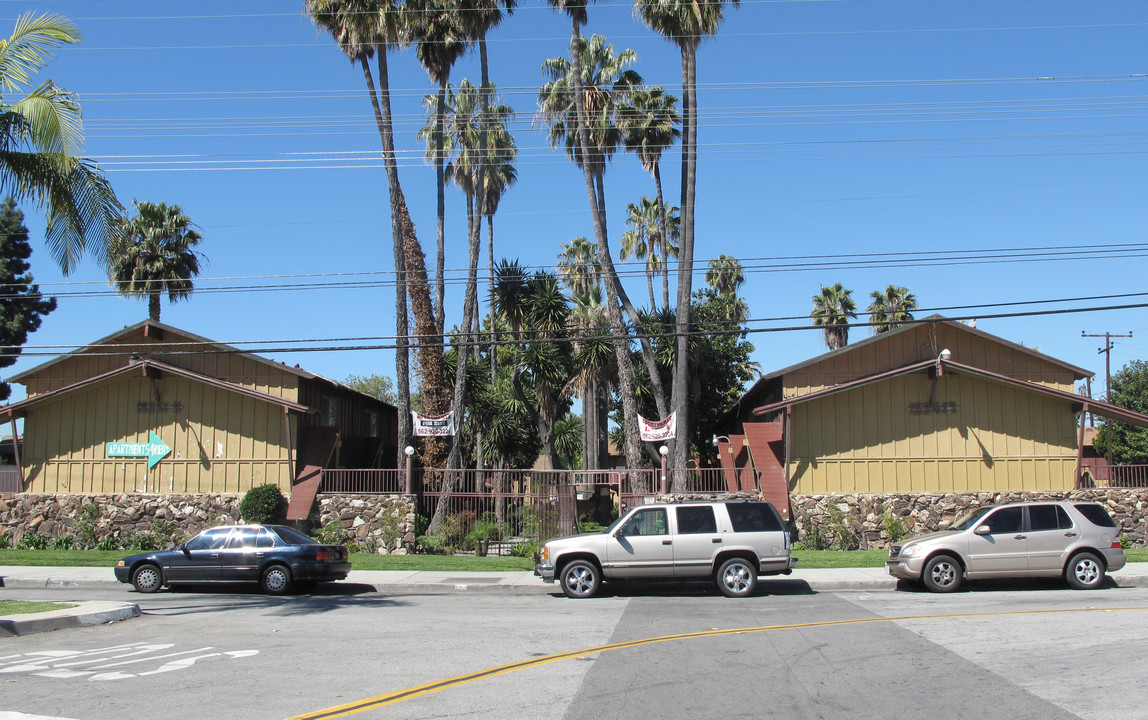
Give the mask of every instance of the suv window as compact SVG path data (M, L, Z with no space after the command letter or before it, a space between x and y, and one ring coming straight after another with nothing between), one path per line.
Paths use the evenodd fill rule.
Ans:
M734 532L772 532L784 530L779 518L769 505L762 503L728 503L726 506Z
M1078 511L1090 522L1096 526L1110 528L1115 528L1116 524L1107 512L1101 506L1094 504L1079 504L1072 506Z
M717 532L717 526L713 508L709 506L696 506L692 507L683 507L675 508L677 523L677 530L679 534L689 534L712 533Z
M1020 532L1022 528L1022 507L1009 507L999 509L986 518L982 523L988 525L991 529L991 534Z
M1029 512L1030 530L1035 532L1048 530L1067 529L1072 527L1072 522L1065 510L1060 505L1033 505L1028 508Z
M621 532L622 536L643 536L664 535L668 534L668 529L665 509L660 508L638 510L624 525Z

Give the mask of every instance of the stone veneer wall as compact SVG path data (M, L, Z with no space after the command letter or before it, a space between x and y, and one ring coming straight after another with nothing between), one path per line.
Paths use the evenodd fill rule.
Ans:
M100 510L91 528L83 528L95 543L109 537L123 539L139 533L154 533L166 540L194 535L211 526L239 523L241 494L178 495L169 494L62 495L21 494L0 500L0 535L6 535L12 547L25 535L37 533L50 538L80 535L81 506L94 504ZM309 532L337 521L348 541L357 542L362 549L383 554L408 552L415 542L415 497L399 495L321 496L306 528Z
M1085 490L1013 493L956 493L940 495L914 494L820 494L791 496L791 508L799 540L809 547L811 535L820 534L823 538L833 539L835 526L839 529L843 524L854 540L851 547L863 549L885 549L891 538L884 528L886 511L899 520L909 534L916 535L945 529L957 518L971 509L1010 501L1054 499L1078 499L1094 501L1105 505L1128 542L1135 547L1148 547L1146 528L1148 521L1148 489L1091 489Z

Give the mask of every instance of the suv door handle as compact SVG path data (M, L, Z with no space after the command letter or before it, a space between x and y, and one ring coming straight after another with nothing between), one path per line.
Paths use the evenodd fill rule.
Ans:
M671 545L673 541L669 540L663 540L662 543L664 545Z
M722 538L720 537L714 537L716 538L712 538L711 542L717 544L722 542Z
M1014 539L1020 540L1022 539L1026 539L1026 535L1022 534L1017 534L1019 535L1014 536Z
M1070 531L1065 533L1065 537L1076 537L1077 533Z

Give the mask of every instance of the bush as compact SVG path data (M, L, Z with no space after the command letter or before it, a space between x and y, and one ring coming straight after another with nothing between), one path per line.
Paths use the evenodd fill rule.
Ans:
M33 533L24 536L16 544L16 549L33 550L40 550L47 549L50 541L48 537L39 533Z
M100 507L92 501L82 505L78 513L78 518L74 525L74 532L78 546L83 549L91 549L98 543L98 525L101 515Z
M161 549L161 540L152 532L143 532L133 533L121 538L120 543L124 549L137 552L146 552Z
M280 522L283 517L286 504L285 499L277 485L270 483L266 483L261 485L254 487L245 494L240 504L240 513L243 519L250 523L259 524L264 524Z
M539 558L540 544L536 541L521 541L514 544L510 550L510 555L515 557L532 558L537 562Z
M348 536L339 519L334 519L324 525L315 532L315 537L321 544L336 545L347 543Z
M11 544L11 538L5 533L0 533L0 549L9 549Z
M446 536L441 534L427 535L422 536L417 539L417 551L426 554L445 554L447 550Z
M502 526L490 520L484 519L474 523L471 529L464 538L464 547L475 550L476 556L483 556L487 555L490 543L499 540L502 535Z
M75 542L75 538L68 536L61 536L52 539L50 546L52 550L70 550L74 548Z
M886 509L882 517L881 522L882 528L889 537L890 542L897 542L907 537L910 533L904 519L894 514L891 509Z
M121 550L123 549L115 536L110 535L100 540L96 545L94 549L101 551L110 551Z
M467 510L454 515L447 516L441 524L441 533L446 537L446 544L450 547L459 547L464 545L466 536L470 533L477 519L474 512Z

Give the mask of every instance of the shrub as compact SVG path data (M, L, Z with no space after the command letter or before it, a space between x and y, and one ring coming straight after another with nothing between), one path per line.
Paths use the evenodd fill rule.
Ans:
M441 532L446 538L447 545L451 547L458 547L464 545L466 537L470 532L476 520L475 512L467 510L453 515L447 516L442 523Z
M95 548L94 549L102 551L111 551L124 549L121 546L119 541L113 535L108 535L95 544Z
M348 536L339 519L334 519L324 525L315 532L315 538L322 544L334 545L343 544L348 540Z
M40 550L47 549L49 544L49 538L43 534L37 533L31 533L21 538L16 545L16 549L33 550Z
M540 544L536 541L521 541L516 543L511 547L510 552L511 556L527 558L533 558L537 561L539 558Z
M829 528L829 533L833 542L839 550L847 550L854 549L856 538L848 517L836 504L832 502L828 504L827 512Z
M447 552L447 547L446 536L441 534L427 535L422 536L417 539L417 551L421 553L430 554L443 554Z
M144 532L133 533L121 538L120 543L124 549L139 552L146 552L160 549L161 543L160 539L153 533L144 531Z
M52 550L70 550L74 548L75 542L75 538L68 536L59 536L51 540L50 546Z
M499 540L502 534L502 529L501 525L490 520L483 519L474 523L471 529L464 538L464 548L474 549L476 556L486 556L490 543Z
M9 549L11 544L11 539L7 533L0 533L0 549Z
M882 516L881 523L882 528L889 537L890 542L896 542L906 537L910 534L904 519L894 514L891 509L886 509Z
M98 543L98 525L101 515L101 508L93 502L81 505L74 527L74 532L78 546L83 549L91 549Z
M282 520L286 504L285 499L277 485L270 483L266 483L261 485L254 487L245 494L240 504L240 513L246 522L260 524L275 523Z

